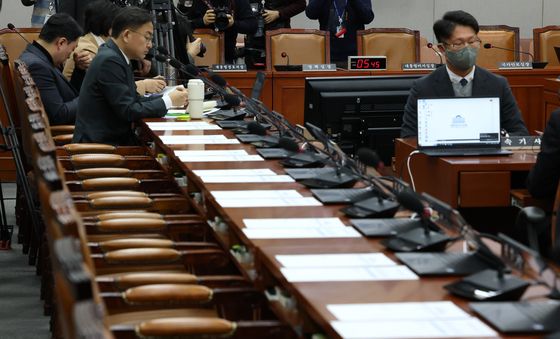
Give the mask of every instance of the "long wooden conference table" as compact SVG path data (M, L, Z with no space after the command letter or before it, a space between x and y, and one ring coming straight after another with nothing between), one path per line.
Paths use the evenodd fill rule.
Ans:
M322 333L331 338L341 338L331 322L336 319L326 307L331 304L375 303L421 301L450 301L471 314L466 301L448 294L442 286L459 278L456 277L422 277L417 280L326 282L289 282L281 272L281 265L276 256L282 254L367 253L383 252L396 262L393 254L384 250L378 239L361 237L349 238L271 239L251 239L242 231L245 227L244 219L267 218L305 218L338 217L349 226L348 220L339 210L343 205L332 205L297 207L257 207L223 208L210 192L226 190L281 190L294 189L306 197L312 196L310 190L297 183L205 183L192 171L218 169L269 169L279 174L285 173L278 161L189 162L188 158L179 159L175 152L182 150L198 151L213 150L244 150L251 154L257 154L253 146L245 144L214 145L208 144L173 145L162 142L162 136L223 135L227 138L235 138L230 130L199 130L193 131L177 130L155 131L142 123L140 137L152 145L153 154L164 161L170 172L186 177L185 193L192 199L199 210L214 226L214 232L223 248L230 250L243 246L247 248L249 254L239 261L234 260L248 278L253 280L256 286L267 291L276 290L281 292L271 299L271 305L280 318L292 326L299 337L309 338L312 334ZM531 286L528 295L544 296L543 291ZM502 338L528 338L528 336L513 336L497 335Z

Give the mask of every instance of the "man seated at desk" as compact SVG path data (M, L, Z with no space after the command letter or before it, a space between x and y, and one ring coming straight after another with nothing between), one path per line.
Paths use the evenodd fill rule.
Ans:
M438 48L446 57L446 66L438 68L430 74L414 82L405 108L401 133L401 137L417 137L417 99L422 98L453 97L468 97L475 96L500 98L500 117L502 130L511 135L529 135L528 131L522 119L520 111L506 79L487 70L475 65L481 41L478 37L479 27L477 20L470 14L463 11L452 11L446 13L441 20L437 21L433 27L434 33L438 42Z
M152 45L153 33L152 16L148 11L135 7L126 7L114 19L112 29L112 38L99 48L98 53L87 72L81 88L73 142L84 142L105 143L115 145L133 145L138 144L130 124L141 119L163 117L171 106L184 106L187 102L187 91L178 89L162 97L152 97L148 98L140 97L137 92L129 59L143 59Z

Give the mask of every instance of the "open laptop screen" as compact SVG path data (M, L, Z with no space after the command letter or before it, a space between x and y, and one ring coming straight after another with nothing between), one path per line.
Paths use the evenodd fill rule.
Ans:
M427 147L465 145L498 145L500 141L500 103L499 98L495 97L474 98L470 97L467 98L452 98L418 99L418 146Z

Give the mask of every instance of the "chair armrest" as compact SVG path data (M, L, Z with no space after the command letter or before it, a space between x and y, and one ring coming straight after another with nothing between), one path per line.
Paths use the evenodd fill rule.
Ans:
M172 240L166 239L135 238L127 238L123 239L114 239L101 242L96 244L101 250L103 252L107 252L124 249L135 248L169 248L173 249L175 244Z
M115 153L117 149L115 146L106 144L92 143L71 143L63 146L64 150L71 155L89 153Z
M206 303L212 300L213 293L212 290L205 286L197 285L173 284L167 283L165 284L158 284L138 286L127 289L122 295L125 302L132 305L139 304L154 304L169 303L173 304L182 303Z
M136 328L137 337L141 337L190 336L204 335L213 336L226 337L233 334L237 327L235 322L231 322L224 319L216 318L210 318L183 317L179 318L164 318L145 321L139 324Z
M73 136L73 134L61 134L53 136L53 140L55 144L55 145L60 146L67 144L71 142L72 142Z
M126 249L113 251L103 254L102 256L108 264L154 264L173 263L179 261L181 257L181 252L172 249L152 248L141 248L139 249ZM93 257L98 255L92 255Z
M112 213L105 213L97 215L97 219L100 221L106 220L121 219L138 218L155 219L159 219L163 220L163 216L159 213L145 212L116 212ZM95 194L102 193L100 192L96 192Z
M93 192L85 194L85 197L90 200L95 199L109 197L148 197L148 195L144 192L139 191L119 190L114 190L110 191Z
M125 157L121 155L115 154L104 154L96 153L94 154L83 154L71 155L70 159L73 165L78 168L97 167L109 167L113 166L116 167L120 167L124 165L125 161Z
M104 177L128 177L132 175L131 169L114 167L115 168L107 167L105 168L94 168L80 169L75 172L78 178L83 179L97 178Z
M73 125L58 125L52 126L51 124L50 129L51 135L56 136L63 134L73 134L75 129L75 126Z
M166 221L161 219L137 218L123 218L121 219L114 219L99 221L96 225L99 230L105 232L150 232L166 229L167 225Z
M145 197L122 197L118 196L116 197L104 197L90 200L89 203L90 207L94 209L130 209L149 208L153 204L153 200L149 198Z

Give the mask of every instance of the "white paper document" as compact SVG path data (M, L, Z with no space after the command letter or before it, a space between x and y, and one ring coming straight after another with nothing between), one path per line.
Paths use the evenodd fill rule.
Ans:
M165 131L186 130L222 130L218 125L212 124L205 122L199 121L201 122L148 122L146 123L151 130L158 131Z
M478 319L474 317L442 320L437 319L427 320L375 321L373 320L361 322L345 321L334 321L330 323L341 337L346 339L379 338L385 339L398 338L455 338L478 337L496 337L498 334L488 326Z
M407 302L385 303L349 304L337 304L327 305L327 309L339 320L344 321L364 321L368 320L389 321L412 320L453 319L470 317L470 315L452 302L448 301L438 301L434 302Z
M282 266L287 268L308 267L318 268L323 267L356 267L379 266L393 266L398 265L383 253L343 253L341 254L310 254L302 255L276 255L276 259ZM344 227L352 230L354 229L350 227Z
M262 207L287 207L310 206L322 206L322 203L316 199L312 197L290 198L279 198L259 197L261 198L246 199L224 198L220 199L216 199L218 203L223 207L228 208Z
M266 198L302 198L303 196L296 190L225 190L223 191L211 191L211 194L217 199L245 199Z
M241 162L245 162L264 161L266 160L259 155L220 155L216 156L179 156L179 159L183 162Z
M313 228L336 227L347 227L339 218L265 218L263 219L243 219L246 228Z
M340 268L342 267L328 268L282 268L281 271L285 278L290 282L300 282L355 281L371 281L394 280L417 280L418 276L404 265L397 265L393 266L377 266Z
M230 176L226 175L224 176L202 176L201 178L203 182L208 183L263 183L296 182L293 178L287 175L260 175L262 176L255 175L243 176L237 175Z
M165 144L170 145L195 144L239 144L239 141L236 139L228 139L223 135L165 135L160 137L161 141Z
M190 157L188 156L197 157L205 157L231 155L250 155L244 150L174 150L174 154L179 157Z
M361 237L361 234L351 227L343 227L339 228L335 227L330 227L326 228L307 228L303 229L285 228L244 228L243 231L249 239L298 239L321 238L357 238Z
M264 167L263 169L235 169L213 170L196 170L192 171L199 177L222 176L252 176L250 175L263 176L267 175L270 176L275 176L278 174L273 171ZM246 154L246 152L242 150Z

